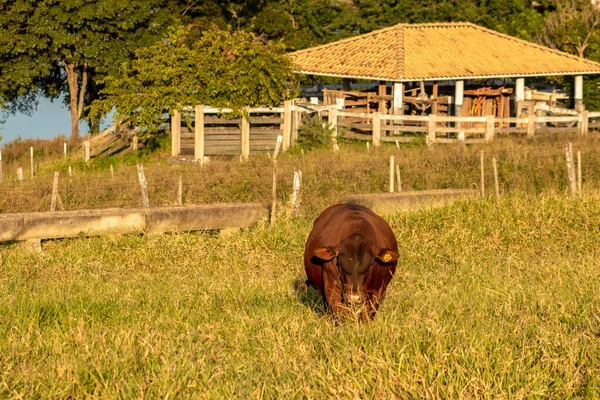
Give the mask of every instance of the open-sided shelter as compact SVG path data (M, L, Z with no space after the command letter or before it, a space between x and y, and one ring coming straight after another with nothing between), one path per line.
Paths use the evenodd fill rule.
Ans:
M582 108L583 75L600 73L600 64L592 61L500 33L471 23L434 23L430 24L399 24L358 36L290 53L298 73L344 78L346 83L349 79L380 80L380 89L385 82L393 82L392 113L401 113L403 108L404 85L409 82L434 81L455 81L453 101L456 115L462 115L463 100L466 80L496 79L510 78L515 80L514 97L517 113L519 103L525 100L525 78L532 77L568 75L574 77L574 96L576 107Z

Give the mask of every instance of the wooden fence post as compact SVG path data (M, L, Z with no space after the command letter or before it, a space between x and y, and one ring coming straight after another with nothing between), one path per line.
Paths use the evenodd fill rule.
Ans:
M277 199L276 195L277 181L277 158L283 139L281 135L277 136L277 141L274 153L273 154L273 169L272 192L272 197L271 218L270 223L271 227L275 226L276 218L276 209Z
M291 145L293 146L295 145L298 138L299 129L301 125L301 121L302 117L300 109L295 105L294 104L294 108L292 112L293 127L292 130Z
M437 118L435 115L431 114L428 117L426 142L428 146L436 142L436 134Z
M87 163L90 161L90 142L89 140L85 140L83 146L84 147L83 154L83 161Z
M292 100L285 100L284 103L283 121L282 144L282 149L285 153L291 144L292 130Z
M578 186L577 184L578 193L581 194L582 192L582 177L581 158L581 151L578 151L577 154L577 172L578 172L577 176Z
M536 115L533 113L529 113L528 117L527 132L527 138L531 138L535 136L536 121Z
M194 153L194 158L198 160L202 166L204 163L204 155L205 151L204 147L205 137L205 124L204 105L195 105L195 130Z
M245 107L242 117L241 124L241 154L243 160L248 160L250 152L250 107Z
M392 193L394 192L394 167L395 165L394 160L394 156L390 156L389 163L389 192Z
M20 166L17 170L17 177L18 181L23 181L24 178L23 173L23 168L21 167Z
M338 110L337 108L332 106L331 108L328 108L328 121L329 129L332 130L331 139L334 151L336 151L336 149L338 145L337 141L338 131L337 125L338 119Z
M480 180L481 192L481 196L484 197L485 195L485 184L484 165L484 152L480 150Z
M171 124L172 146L172 157L178 157L181 153L181 115L178 110L174 110L173 115L171 119Z
M34 162L33 151L33 147L30 147L30 162L31 176L32 180L34 176Z
M299 211L301 200L301 196L300 192L301 184L302 172L303 171L299 170L294 172L292 192L292 195L290 199L289 206L290 210L289 215L293 216L297 215Z
M64 155L63 160L65 163L67 160L67 144L65 141L63 148L64 146L64 153L63 151Z
M486 117L485 134L484 139L487 143L488 142L493 140L495 136L495 119L494 115L487 115Z
M575 170L572 152L572 147L571 143L567 144L565 149L566 153L567 172L570 192L573 196L576 192L576 183Z
M373 146L378 148L381 144L381 112L374 112L372 117L373 141Z
M397 187L397 192L402 192L402 183L401 178L399 165L397 164L396 163L395 169L396 169Z
M183 184L182 179L182 175L179 175L178 180L178 192L177 201L177 205L181 206L182 204L182 190Z
M54 176L52 193L51 204L51 210L52 212L56 211L56 207L58 205L61 210L65 210L64 209L58 190L59 172L55 170Z
M149 205L148 190L147 181L145 176L143 164L137 164L138 176L140 186L141 190L142 200L142 206L147 208Z
M589 111L585 110L580 113L579 112L578 130L578 134L581 135L587 135L588 133L589 117Z
M492 158L493 167L493 171L495 184L495 191L496 199L500 199L499 181L497 165L496 157Z

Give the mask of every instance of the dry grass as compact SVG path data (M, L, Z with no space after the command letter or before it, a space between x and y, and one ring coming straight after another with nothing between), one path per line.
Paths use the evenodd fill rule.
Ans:
M493 190L491 157L496 157L498 161L501 190L504 194L525 192L538 194L550 191L563 192L568 187L564 147L569 139L573 142L574 151L582 151L582 173L584 190L592 191L600 189L600 140L594 134L586 138L558 136L534 140L505 140L482 146L437 146L429 149L421 145L397 148L392 144L368 151L364 144L346 143L338 154L327 150L314 150L302 156L298 149L282 156L279 161L278 188L278 200L282 203L287 202L291 193L293 172L301 169L303 173L303 210L306 216L315 216L327 205L342 201L346 194L373 193L387 191L389 155L393 155L400 167L404 190L412 190L479 187L479 152L484 151L486 155L486 190L489 195ZM46 211L50 208L53 172L60 171L59 193L67 209L142 206L135 163L145 163L151 205L172 205L176 203L179 174L183 179L183 202L189 204L220 202L259 202L266 205L271 204L272 162L266 155L254 156L246 163L240 164L239 160L214 158L207 167L180 166L168 165L166 157L129 156L125 159L113 158L96 161L87 166L78 160L42 162L38 165L34 179L27 179L30 174L28 157L18 162L24 167L26 179L22 183L15 182L14 167L4 169L6 178L0 188L0 212ZM72 166L73 176L68 176L68 166ZM114 178L110 173L110 164L114 165Z
M541 398L596 398L600 396L600 251L600 198L596 195L598 171L597 139L574 140L574 147L584 152L584 196L575 199L565 195L566 177L562 152L564 141L501 143L483 149L499 158L505 196L500 202L484 199L386 216L400 242L399 268L376 320L368 324L347 323L338 326L323 312L320 298L312 289L305 295L296 294L295 285L306 277L301 263L304 244L315 215L326 205L340 200L344 194L384 190L387 180L387 157L393 153L402 166L404 183L413 188L473 187L478 184L479 148L436 147L432 149L387 147L369 152L361 146L348 145L337 155L320 151L282 156L279 201L285 202L294 168L304 170L303 215L296 219L279 218L273 230L264 223L226 238L212 232L163 235L80 238L44 242L44 254L34 254L18 243L0 245L0 398L164 398ZM243 166L231 161L216 161L202 170L146 161L153 204L174 202L176 176L184 174L186 202L217 201L269 201L271 168L267 157L256 157ZM119 164L111 192L101 182L111 181L105 165L79 166L67 192L62 186L63 200L74 208L102 206L123 200L123 205L136 205L138 191L132 165ZM16 201L0 196L2 211L49 208L49 196ZM2 189L10 197L22 190L41 190L56 164L22 187L8 182Z
M600 239L600 204L596 196L573 200L558 195L534 197L513 196L498 202L482 200L386 216L400 240L400 265L379 315L372 323L335 325L321 307L319 297L312 291L298 298L293 285L304 277L301 256L312 219L282 220L275 230L263 225L239 232L226 239L210 233L106 237L45 242L43 255L30 254L17 244L0 246L0 365L0 398L127 397L276 398L464 398L597 397L600 393L600 276L597 244Z

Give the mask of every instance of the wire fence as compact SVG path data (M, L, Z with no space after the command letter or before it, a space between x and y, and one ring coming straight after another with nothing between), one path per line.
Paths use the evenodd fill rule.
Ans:
M388 146L375 150L357 146L337 152L321 151L308 152L304 155L297 151L282 155L277 166L277 203L286 204L291 196L294 171L302 171L301 193L303 208L307 213L315 213L327 205L343 201L345 195L361 193L379 193L389 191L389 157L393 155L399 171L403 190L462 188L480 189L480 151L484 150L486 193L492 193L493 177L491 159L497 160L500 191L505 194L518 191L530 193L567 190L568 182L565 155L566 141L547 144L506 145L485 148L469 147L399 148ZM271 204L273 173L273 163L268 155L260 155L242 163L236 158L211 160L207 166L170 165L164 162L148 164L145 168L150 206L211 203L224 202L259 202L266 205ZM87 209L120 207L142 207L142 200L136 165L121 165L115 168L91 168L82 163L72 165L69 176L69 162L53 165L60 174L57 189L65 209ZM25 171L23 181L18 180L12 169L5 168L0 190L0 213L50 211L53 191L53 173L49 170L36 170L33 178ZM600 142L595 139L573 143L573 151L581 154L581 174L584 190L596 190L600 185Z

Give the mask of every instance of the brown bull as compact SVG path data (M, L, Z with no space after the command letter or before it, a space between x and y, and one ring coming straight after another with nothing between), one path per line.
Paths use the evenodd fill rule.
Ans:
M325 305L331 308L335 317L339 318L341 312L351 306L359 304L366 308L364 316L373 319L383 299L386 289L395 271L398 258L398 250L396 238L390 226L380 217L367 208L359 205L349 204L339 204L327 208L315 221L305 247L304 262L309 284L322 293Z

